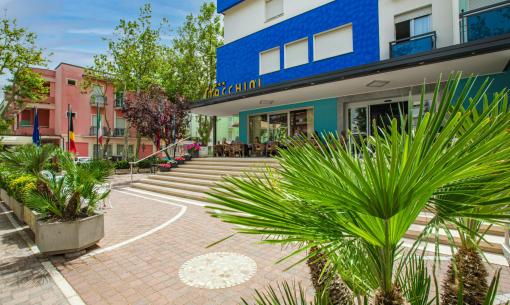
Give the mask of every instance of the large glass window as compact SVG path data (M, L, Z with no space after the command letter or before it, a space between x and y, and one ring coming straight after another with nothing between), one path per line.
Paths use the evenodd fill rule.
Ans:
M303 135L308 137L312 136L313 132L314 132L313 127L314 124L313 119L313 109L305 109L303 110L299 110L290 112L290 135L293 136Z
M288 114L286 113L282 113L278 114L273 114L269 115L269 140L272 141L280 141L287 137L288 133Z
M269 125L268 122L267 113L262 115L251 116L249 120L249 139L250 143L257 143L256 139L261 143L266 143L268 140L268 129Z

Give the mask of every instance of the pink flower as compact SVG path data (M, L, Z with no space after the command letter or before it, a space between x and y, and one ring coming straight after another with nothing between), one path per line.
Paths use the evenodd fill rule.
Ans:
M172 164L170 163L166 163L162 164L159 164L159 167L162 168L171 168L172 166Z

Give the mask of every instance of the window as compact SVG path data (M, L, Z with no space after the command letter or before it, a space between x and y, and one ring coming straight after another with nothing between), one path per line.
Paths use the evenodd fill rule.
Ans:
M285 68L289 68L309 63L308 62L308 40L309 39L305 38L285 45L285 57L284 55Z
M122 129L126 128L126 121L125 119L121 117L117 117L116 119L115 126L117 128Z
M314 61L316 61L341 55L348 53L353 52L353 42L352 23L344 26L321 33L314 35Z
M32 121L32 110L28 109L26 109L22 111L20 115L20 121L19 126L22 127L31 127Z
M280 70L280 48L278 47L273 49L265 51L260 53L260 72L259 70L260 75L266 74Z
M260 143L266 143L268 140L268 127L269 127L267 114L252 116L249 119L249 139L250 143L256 143L257 141Z
M38 109L39 122L39 126L42 127L49 127L50 115L50 113L48 109Z
M117 144L116 153L117 156L121 156L125 157L124 154L125 153L124 150L124 145L122 144Z
M73 79L67 79L67 84L71 86L76 86L77 81Z
M423 8L412 11L407 13L401 14L395 17L395 36L396 40L406 39L411 37L420 35L428 33L432 31L431 18L431 14L432 10L431 5Z
M265 0L265 9L266 21L269 21L283 15L284 11L283 4L283 0Z

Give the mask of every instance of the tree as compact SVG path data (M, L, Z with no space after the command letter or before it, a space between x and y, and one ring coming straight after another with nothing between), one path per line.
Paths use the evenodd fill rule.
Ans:
M24 105L27 101L37 101L47 97L48 89L45 85L45 80L37 73L32 70L32 66L43 66L48 62L43 56L43 49L36 47L36 41L37 37L35 33L30 32L25 28L18 26L16 19L10 19L3 17L0 21L1 25L0 34L0 76L9 74L8 83L4 88L4 98L0 122L3 129L9 125L6 121L15 113L23 109Z
M510 114L493 112L497 107L506 108L507 99L496 99L486 108L479 112L475 109L483 100L486 84L474 95L469 94L475 78L469 79L464 87L460 89L461 73L451 77L443 86L439 80L433 99L430 112L424 113L424 97L421 98L419 115L414 128L413 117L392 118L390 126L374 128L374 134L365 139L356 140L351 132L346 139L355 146L344 146L342 140L330 135L310 141L305 138L290 140L286 150L279 150L281 168L263 177L256 176L237 178L228 177L211 195L220 207L210 207L210 213L223 221L237 225L238 232L263 236L268 243L297 244L299 253L317 245L325 253L347 253L354 247L359 255L349 258L355 261L351 270L338 270L339 275L358 274L365 286L365 292L373 301L373 305L407 304L427 304L431 278L424 270L424 264L415 251L404 251L402 240L410 227L424 209L443 210L450 209L449 213L459 219L482 221L496 224L508 221L510 217L508 199L503 196L497 200L447 203L431 200L441 194L445 187L455 185L456 194L472 194L474 185L486 192L500 188L499 183L493 183L489 178L498 173L510 174L506 163L510 150ZM458 132L470 121L472 127L465 133ZM473 213L473 209L484 207L485 213ZM346 283L353 279L343 278ZM501 96L509 92L504 90Z
M171 99L169 99L165 90L158 86L152 86L146 90L138 92L132 97L127 99L125 105L124 115L131 125L135 127L142 136L152 139L153 143L158 147L162 145L165 147L173 143L178 139L184 138L189 121L188 112L188 104L184 98L180 96L176 96ZM168 157L170 157L169 152L164 150Z
M92 77L90 78L111 81L118 91L139 93L141 91L146 90L152 86L161 83L161 76L164 68L163 59L165 52L165 48L161 42L161 34L165 32L167 28L167 20L163 19L159 25L154 28L152 17L152 8L150 4L146 4L140 8L140 13L137 19L128 21L121 18L119 24L115 28L112 37L103 39L108 43L108 49L106 53L98 55L94 57L94 64L85 72ZM137 134L136 157L138 158L139 150L141 139ZM125 149L128 147L126 142Z
M182 95L187 99L191 101L199 100L205 97L208 87L216 82L216 49L223 44L223 28L220 16L216 12L216 8L215 3L211 2L202 4L199 14L195 16L192 14L188 15L184 23L177 31L177 36L174 40L172 50L166 52L168 64L174 66L168 68L164 78L164 85L168 92L173 92ZM200 114L198 118L199 129L198 129L202 144L207 145L212 128L212 120Z

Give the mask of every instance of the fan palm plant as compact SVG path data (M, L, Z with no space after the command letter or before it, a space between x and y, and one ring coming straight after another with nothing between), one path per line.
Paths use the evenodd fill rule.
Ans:
M226 222L238 225L241 233L262 235L268 243L295 243L301 246L297 253L318 245L329 254L345 246L346 241L356 241L366 256L356 258L364 263L371 274L364 275L375 282L369 293L374 304L402 304L412 301L412 293L417 287L403 287L397 263L408 265L415 255L412 251L404 251L402 240L406 232L440 188L468 179L484 179L504 168L503 162L510 152L509 119L493 118L494 109L503 103L502 99L493 100L490 106L479 113L475 109L483 98L487 83L470 99L474 78L470 78L460 91L461 73L451 76L445 84L438 83L432 100L431 111L425 113L423 96L420 102L419 114L414 127L412 116L406 117L400 122L393 118L388 128L374 128L374 134L366 139L355 139L352 134L347 134L347 143L353 143L346 148L343 141L332 136L315 139L315 144L305 139L292 140L287 149L279 151L281 168L263 178L253 176L248 179L227 178L225 183L210 195L219 206L211 207L210 213ZM457 218L473 217L468 208L476 208L481 202L462 202L457 213ZM508 215L499 201L489 201L482 204L488 208L494 207ZM468 184L458 183L457 193L469 193L471 188ZM468 132L458 133L469 120L474 121ZM476 216L480 220L494 216L488 213ZM486 189L492 188L491 182L484 182ZM412 113L412 100L407 113Z

